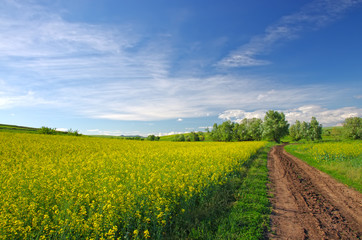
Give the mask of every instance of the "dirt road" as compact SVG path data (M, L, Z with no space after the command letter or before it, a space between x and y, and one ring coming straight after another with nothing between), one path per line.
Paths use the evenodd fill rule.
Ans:
M308 165L304 162L286 152L282 146L276 146L269 152L268 161L268 167L270 172L271 188L273 211L271 219L272 226L271 231L268 237L271 239L360 239L362 236L362 194L349 188L333 179L326 174Z

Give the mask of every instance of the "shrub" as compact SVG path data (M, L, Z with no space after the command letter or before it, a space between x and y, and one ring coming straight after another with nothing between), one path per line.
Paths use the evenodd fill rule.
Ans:
M56 130L55 128L51 128L43 126L42 126L40 130L39 129L39 133L44 134L56 134Z

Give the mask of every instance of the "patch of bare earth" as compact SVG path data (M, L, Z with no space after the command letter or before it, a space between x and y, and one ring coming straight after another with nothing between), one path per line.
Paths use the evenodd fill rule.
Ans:
M271 181L270 188L270 193L274 196L271 200L273 208L271 219L271 231L268 236L271 239L360 239L362 235L362 194L339 183L328 175L310 166L301 160L291 155L284 150L283 146L276 146L269 152L268 159L269 176Z

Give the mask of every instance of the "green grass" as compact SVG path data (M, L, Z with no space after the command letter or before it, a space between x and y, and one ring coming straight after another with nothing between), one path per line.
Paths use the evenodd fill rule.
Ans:
M334 178L338 181L348 186L353 188L362 193L362 154L357 157L341 160L335 160L323 161L316 159L309 153L305 150L303 150L302 145L289 145L285 147L286 151L308 163L310 165L328 174Z
M265 235L269 228L269 220L271 212L271 207L269 199L267 185L268 181L267 154L273 144L272 143L260 150L258 154L246 162L243 167L230 176L228 182L217 189L209 196L198 203L195 208L186 210L185 214L181 218L175 220L174 224L167 235L166 239L264 239Z
M38 133L36 132L40 129L36 128L26 127L22 126L10 125L4 124L0 124L0 132L12 132L17 133L21 132L26 133Z
M37 134L41 134L41 128L37 128L21 126L4 124L0 124L0 132L4 132L19 133L28 133ZM69 134L67 132L59 131L55 131L55 134L60 135L65 135Z

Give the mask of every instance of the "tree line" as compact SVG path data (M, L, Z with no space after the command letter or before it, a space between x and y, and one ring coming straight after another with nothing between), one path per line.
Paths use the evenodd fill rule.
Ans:
M222 141L226 142L233 141L253 141L266 140L278 142L285 136L289 135L293 141L298 141L303 139L312 141L321 140L322 138L322 126L315 117L312 117L310 122L296 120L294 124L289 127L289 123L285 120L285 113L271 110L265 114L264 120L257 118L248 119L246 118L239 122L226 121L219 125L215 123L210 133L210 135L213 141ZM362 117L351 117L345 119L341 134L347 139L362 139Z
M225 142L236 141L256 141L265 140L274 141L279 143L282 137L289 135L293 141L307 140L314 141L322 139L322 124L319 123L315 117L312 117L310 122L296 120L294 124L290 126L286 120L284 112L269 110L265 115L264 119L255 118L249 119L245 118L239 122L226 121L221 124L214 123L212 130L207 129L207 133L201 132L194 132L183 134L179 134L175 135L173 141L204 141L208 134L213 141L221 141ZM351 117L345 119L340 135L347 139L362 139L362 117ZM146 140L157 141L161 138L150 134ZM328 129L326 135L330 134L333 135L334 131L333 129L331 133Z
M182 142L187 141L204 141L205 139L205 133L200 131L198 132L193 132L185 134L178 134L174 137L173 141L178 141Z
M232 141L258 141L263 139L275 141L280 143L280 139L288 134L289 124L285 119L285 116L283 112L279 113L278 111L269 110L266 114L263 121L257 118L247 119L248 118L243 119L240 123L236 122L226 121L219 125L215 123L210 133L211 137L213 141L223 141L227 142Z

